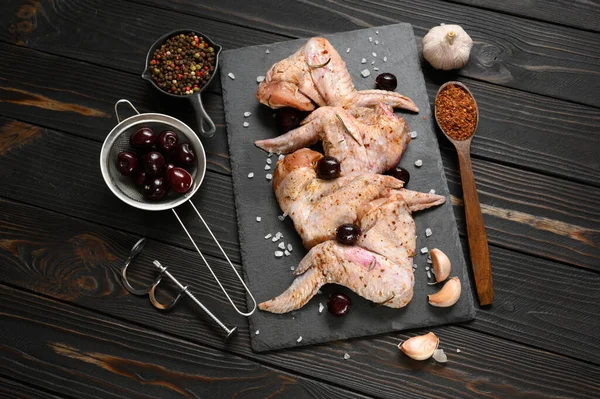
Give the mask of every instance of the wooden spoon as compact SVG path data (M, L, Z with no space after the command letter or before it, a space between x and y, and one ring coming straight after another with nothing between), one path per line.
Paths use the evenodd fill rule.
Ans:
M435 117L441 130L455 147L458 155L462 187L468 239L473 272L480 305L488 305L492 303L494 298L492 275L487 238L471 164L470 149L471 142L476 130L479 119L478 107L472 94L465 85L456 81L450 81L441 86L436 96ZM464 89L472 97L477 114L477 122L472 134L466 140L456 140L449 136L439 123L437 112L437 100L440 94L448 85L455 85Z

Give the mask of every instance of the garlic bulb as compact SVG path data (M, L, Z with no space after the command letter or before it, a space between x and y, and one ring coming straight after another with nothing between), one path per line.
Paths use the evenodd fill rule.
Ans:
M444 25L432 28L425 36L422 40L424 58L436 69L448 70L461 68L467 63L473 41L460 25Z
M437 293L428 296L429 303L433 306L440 307L449 307L455 304L459 300L461 293L461 283L458 277L454 277L449 280L446 283Z
M415 336L405 341L398 345L398 348L411 358L415 360L424 360L430 358L439 345L439 338L433 333L431 332L425 335Z

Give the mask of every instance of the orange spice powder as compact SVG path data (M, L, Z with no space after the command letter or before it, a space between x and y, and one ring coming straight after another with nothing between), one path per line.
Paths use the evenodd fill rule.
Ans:
M443 89L437 97L435 102L436 110L436 118L441 128L452 138L456 140L466 140L473 134L477 125L477 111L475 102L471 95L463 88L454 84L450 84Z

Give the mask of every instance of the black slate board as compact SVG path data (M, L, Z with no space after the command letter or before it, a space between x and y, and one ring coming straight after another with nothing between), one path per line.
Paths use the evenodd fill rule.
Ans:
M442 206L414 214L417 230L417 254L414 261L418 266L415 272L415 292L413 300L404 309L392 309L374 305L342 287L329 285L300 310L282 316L258 311L249 318L252 347L257 352L401 330L469 320L475 315L469 280L447 186L414 36L411 24L398 24L390 26L326 35L345 61L358 90L373 88L376 75L382 72L392 72L399 78L397 91L411 98L422 111L418 114L402 113L411 129L419 133L402 156L401 165L410 171L411 179L408 188L425 192L435 188L436 193L446 196L447 202ZM283 292L294 278L291 268L296 266L306 253L289 217L282 221L277 217L282 214L266 174L273 171L278 156L272 155L272 170L265 170L267 154L252 145L255 140L275 136L276 132L272 111L255 100L257 77L264 74L272 64L290 55L303 45L306 39L238 49L223 52L220 67L241 248L244 275L248 285L258 302L267 300ZM451 308L434 308L427 303L427 296L440 288L426 285L426 256L419 251L423 247L443 249L453 264L452 275L460 277L463 287L461 300ZM349 294L354 305L347 317L337 318L324 311L319 314L319 304L326 306L328 293L339 291ZM292 244L293 250L289 256L277 258L273 255L281 241ZM275 243L265 235L283 232L284 238ZM359 72L368 68L372 74L364 79ZM433 236L425 237L426 227L432 228ZM418 168L413 164L418 159L422 159L423 166ZM361 65L361 58L366 58L367 62ZM251 112L251 116L245 117L244 112ZM247 177L253 171L254 178Z

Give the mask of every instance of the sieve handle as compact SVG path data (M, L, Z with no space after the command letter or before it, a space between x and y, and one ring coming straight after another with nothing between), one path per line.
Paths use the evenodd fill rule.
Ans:
M124 103L128 104L135 112L135 113L139 115L140 113L133 105L131 102L125 99L119 99L115 104L114 108L116 117L118 122L120 123L121 121L121 119L118 112L118 108L119 104Z

